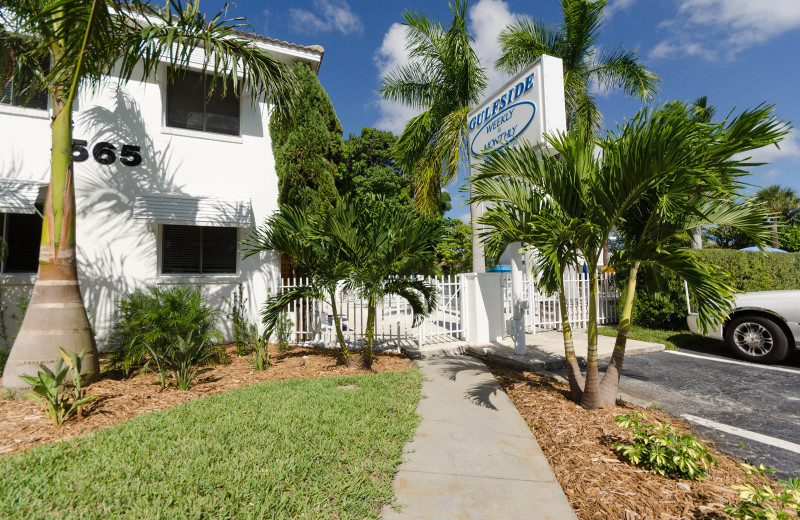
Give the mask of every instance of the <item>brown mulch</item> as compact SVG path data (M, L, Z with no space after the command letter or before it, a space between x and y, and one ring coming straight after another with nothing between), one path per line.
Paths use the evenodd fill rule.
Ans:
M230 364L214 366L211 371L202 375L189 391L178 391L173 386L161 392L156 374L151 373L125 378L120 375L108 374L86 388L86 395L97 396L101 399L86 407L86 417L80 420L70 419L59 428L54 427L51 420L45 417L40 403L36 399L0 397L0 455L26 450L37 445L73 437L115 425L140 415L169 408L208 395L223 392L237 387L266 381L361 374L390 371L403 371L413 363L401 354L381 353L375 357L372 369L350 368L337 363L337 351L295 347L281 354L271 345L272 366L264 371L254 371L247 358L235 355L233 346L228 346L227 350L232 360Z
M614 424L614 417L636 410L645 412L651 421L670 422L679 430L688 431L689 427L680 419L620 401L617 405L590 412L570 401L568 385L539 374L490 365L490 369L532 429L572 507L581 520L710 520L731 518L720 511L724 505L735 502L736 494L730 487L749 481L763 484L763 478L746 477L744 469L733 459L717 451L705 441L720 465L711 470L709 476L700 482L666 478L641 468L630 465L613 450L613 444L630 438L629 434Z

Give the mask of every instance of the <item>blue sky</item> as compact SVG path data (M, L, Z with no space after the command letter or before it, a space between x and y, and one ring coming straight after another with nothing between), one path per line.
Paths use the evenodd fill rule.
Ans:
M778 115L800 127L800 0L610 0L600 38L600 47L610 50L622 43L628 49L637 49L643 62L663 79L657 103L675 99L689 102L704 94L718 108L718 117L764 102L775 104ZM240 0L229 7L229 16L245 16L259 34L304 45L319 44L326 50L319 76L343 125L345 136L358 133L366 125L399 133L412 110L381 100L377 92L382 74L405 60L402 14L406 10L420 11L448 26L451 16L446 0L420 1L295 0L290 2ZM558 25L562 18L557 0L470 0L469 28L475 40L474 47L490 74L489 94L506 80L491 67L498 56L496 37L506 24L522 16ZM781 184L800 191L800 131L794 130L778 149L774 147L754 152L755 158L772 164L754 169L750 182L755 185ZM596 93L608 128L633 116L641 105L616 91ZM204 0L200 8L212 14L224 4L217 0ZM460 217L469 212L456 202L449 216ZM456 196L456 186L448 188Z

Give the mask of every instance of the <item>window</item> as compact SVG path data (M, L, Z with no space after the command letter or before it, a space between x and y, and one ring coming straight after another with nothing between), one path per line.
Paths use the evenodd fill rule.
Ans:
M238 227L211 227L176 225L163 225L162 234L162 274L232 274L236 272Z
M211 83L211 76L194 72L182 71L176 71L167 87L167 113L166 126L232 135L240 135L240 104L230 85L226 96L222 96L222 79L218 79L217 84L213 92L209 90Z
M3 90L0 96L0 104L12 105L29 108L46 110L48 103L48 94L45 89L34 94L31 98L26 100L26 95L25 88L33 82L33 77L22 76L9 79L7 83L3 86Z
M8 255L0 261L0 273L37 273L42 227L42 218L36 214L0 213L0 234L7 244L8 248Z

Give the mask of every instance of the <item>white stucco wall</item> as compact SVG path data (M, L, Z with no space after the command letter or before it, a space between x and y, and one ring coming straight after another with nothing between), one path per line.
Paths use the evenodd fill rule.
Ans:
M268 128L269 112L265 102L253 105L249 96L241 96L241 137L169 128L165 126L166 65L159 73L145 82L133 80L121 86L112 76L96 93L82 92L74 116L74 138L88 141L89 159L75 164L79 274L84 301L94 310L100 343L110 327L116 300L136 288L151 285L167 286L183 282L200 285L212 307L225 311L224 298L229 296L239 282L244 284L251 321L259 323L258 309L279 278L279 260L277 254L264 254L244 260L239 256L236 275L159 275L160 226L133 219L134 200L137 196L158 193L252 201L253 224L260 223L277 208L278 186ZM49 113L0 105L0 178L48 182L50 173L50 128ZM118 159L112 165L101 165L91 157L91 148L101 140L115 144L118 153L124 144L140 146L143 162L137 167L124 166ZM0 282L8 291L4 299L11 315L15 311L14 302L18 295L31 291L34 276L0 275ZM239 237L243 239L248 230L240 228ZM7 319L7 324L14 330L15 324Z

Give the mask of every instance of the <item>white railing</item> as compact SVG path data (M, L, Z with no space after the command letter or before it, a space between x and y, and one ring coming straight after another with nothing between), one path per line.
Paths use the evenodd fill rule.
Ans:
M453 341L461 338L463 334L461 319L461 285L458 276L437 276L426 279L437 287L437 308L416 327L413 326L413 311L405 299L396 295L386 296L376 307L374 332L375 342L398 344L410 342L421 344L425 343ZM294 302L287 308L287 316L294 324L291 342L332 344L336 341L333 308L329 302L305 298ZM367 320L368 304L356 291L346 291L340 286L336 292L336 304L343 334L347 342L358 342L363 341ZM278 288L279 292L310 283L308 278L282 279Z
M558 294L547 294L541 290L535 280L528 274L523 275L523 296L529 303L525 316L526 332L535 333L539 331L560 329L562 325L562 316ZM564 279L567 312L571 326L577 330L588 327L589 311L589 285L588 276L582 273L573 273ZM619 298L612 273L601 273L598 280L597 309L597 320L599 325L616 323L618 319L617 314L617 305ZM504 312L507 319L511 317L511 286L510 275L503 276Z

